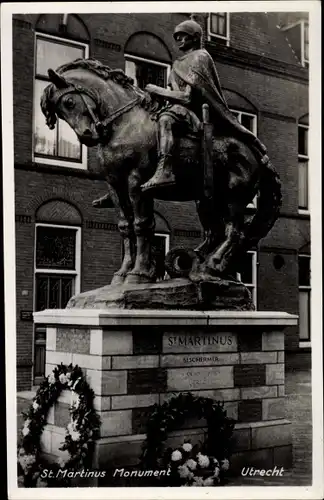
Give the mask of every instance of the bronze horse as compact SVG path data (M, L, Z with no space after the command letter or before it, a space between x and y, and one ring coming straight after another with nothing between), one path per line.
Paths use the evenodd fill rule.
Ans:
M51 83L44 91L41 101L41 107L49 127L54 129L57 117L66 121L75 132L80 142L88 147L97 146L100 163L100 170L107 182L109 195L120 213L118 227L124 243L124 256L121 267L114 275L112 284L154 282L156 278L155 264L152 254L152 240L154 233L154 198L176 201L194 200L206 238L196 250L197 260L189 277L193 280L233 275L240 257L268 233L278 216L281 200L281 191L279 178L270 161L263 165L250 149L241 142L224 134L221 130L214 129L213 152L213 188L210 196L206 196L204 185L204 174L201 136L178 136L174 162L176 181L174 188L151 192L142 192L141 185L152 176L157 159L157 124L153 117L164 103L154 99L147 93L133 86L133 81L121 70L114 70L95 60L79 59L48 72ZM259 193L257 208L253 216L247 219L245 214L247 206Z

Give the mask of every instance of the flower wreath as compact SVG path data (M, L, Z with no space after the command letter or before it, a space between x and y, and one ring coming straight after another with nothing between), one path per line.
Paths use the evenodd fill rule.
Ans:
M165 443L169 432L176 430L185 423L186 419L194 417L203 418L207 420L207 430L204 441L201 445L200 451L209 456L214 458L216 463L226 463L225 472L228 468L232 447L232 435L236 421L234 419L227 417L223 402L218 402L210 398L197 397L190 393L180 393L164 403L160 406L156 404L152 406L152 411L147 421L146 438L143 444L141 459L141 466L146 469L163 468L170 466L170 460L174 460L171 453L176 453L171 448L165 449ZM190 444L190 451L193 447ZM202 455L199 451L198 455Z
M18 476L23 475L23 483L24 487L49 486L53 480L53 486L58 486L60 479L62 480L62 486L67 486L69 482L68 478L56 478L55 470L61 468L71 468L75 470L82 467L91 466L91 462L94 442L98 436L100 427L100 419L93 406L94 393L87 382L80 368L71 364L67 366L61 363L54 368L41 384L28 410L22 413L25 421L22 431L22 443L18 452ZM48 465L41 455L41 448L40 439L47 421L48 411L57 400L62 390L69 388L74 394L74 401L70 407L71 421L67 426L65 440L60 450L68 452L69 457L65 460L61 458L58 463ZM47 466L54 471L53 479L47 478L47 483L40 478L41 472Z

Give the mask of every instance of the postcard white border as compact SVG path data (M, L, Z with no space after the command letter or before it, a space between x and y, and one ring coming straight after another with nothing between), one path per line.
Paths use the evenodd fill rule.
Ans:
M8 443L8 497L13 500L34 499L55 499L60 498L81 500L90 498L97 499L154 499L195 499L199 498L236 499L301 499L319 499L323 497L323 401L322 384L323 380L322 339L322 284L321 195L321 122L320 118L321 102L321 2L317 0L302 1L261 1L173 2L82 2L77 4L68 2L10 3L1 5L1 56L3 155L4 250L6 354L7 421ZM212 12L216 10L234 12L309 11L310 21L310 152L312 171L310 177L311 203L312 310L312 345L313 437L313 485L309 487L263 487L181 488L177 489L159 488L92 488L64 489L64 495L62 489L24 489L16 487L17 470L16 463L16 446L12 446L12 439L16 442L16 392L16 328L15 241L13 126L12 57L12 13L77 13L166 12Z

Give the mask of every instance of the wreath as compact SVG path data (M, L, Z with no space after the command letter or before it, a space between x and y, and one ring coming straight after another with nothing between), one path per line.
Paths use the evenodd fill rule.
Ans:
M236 421L228 417L224 408L224 403L216 401L211 398L197 397L190 393L181 393L173 397L161 405L156 404L152 406L152 411L147 421L146 438L143 444L140 462L142 468L151 469L168 468L174 459L175 452L170 448L166 449L165 443L169 433L180 428L188 418L196 417L199 419L205 418L207 422L207 430L204 436L204 442L194 447L189 447L199 455L204 454L204 456L213 457L214 463L225 464L224 470L228 470L229 459L232 452L232 435ZM175 481L173 485L177 484L177 478Z
M91 467L92 456L94 448L94 441L99 437L100 419L93 406L94 393L87 382L80 367L60 364L55 367L51 373L46 377L39 387L31 405L26 412L22 412L25 422L22 431L22 443L18 452L18 476L22 476L24 487L47 486L66 486L70 485L70 479L55 473L63 468L77 470L84 467ZM41 453L40 439L47 421L48 411L57 400L63 389L69 389L74 393L73 402L70 408L71 422L67 425L65 440L59 449L67 452L67 460L62 458L56 463L49 465ZM53 472L52 479L48 477L46 483L41 477L41 472L48 466Z

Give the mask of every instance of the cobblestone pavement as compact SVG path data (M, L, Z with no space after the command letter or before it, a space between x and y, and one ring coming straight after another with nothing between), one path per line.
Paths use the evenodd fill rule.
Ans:
M291 421L292 425L293 459L293 467L290 471L285 471L283 477L243 477L231 478L230 482L228 486L299 486L311 485L312 479L312 429L311 400L311 371L295 371L286 373L286 418ZM22 427L23 421L20 412L27 407L26 400L21 400L18 397L17 412L18 433Z
M285 383L287 399L286 400L286 418L291 421L292 427L293 465L291 470L285 471L283 477L240 477L230 482L234 486L241 485L270 486L300 486L311 485L312 481L312 412L311 389L311 372L310 371L296 371L286 373L286 378Z

